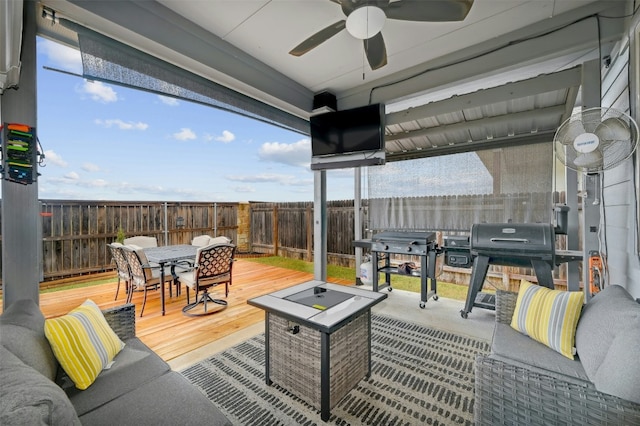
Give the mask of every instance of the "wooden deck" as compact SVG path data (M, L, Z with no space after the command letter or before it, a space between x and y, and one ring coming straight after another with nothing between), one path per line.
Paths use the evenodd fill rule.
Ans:
M133 302L136 306L136 335L167 362L264 320L264 311L246 304L246 300L313 279L312 274L263 265L238 258L233 268L233 284L230 288L227 308L217 313L203 317L190 317L183 315L181 309L186 303L186 292L183 287L182 295L177 298L175 294L170 298L166 289L166 315L162 316L160 310L160 291L149 291L143 318L139 318L143 292L134 292ZM103 308L120 305L126 298L122 284L118 300L114 301L117 280L114 273L114 282L85 288L40 294L40 307L46 317L53 317L63 315L86 300L91 299ZM225 290L221 287L211 291L216 296ZM339 284L350 285L354 282L331 280ZM193 302L193 291L190 296Z

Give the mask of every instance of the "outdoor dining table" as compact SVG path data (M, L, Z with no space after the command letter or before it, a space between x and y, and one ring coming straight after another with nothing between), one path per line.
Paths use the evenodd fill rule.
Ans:
M174 266L178 262L188 260L195 262L195 259L198 247L191 245L170 245L166 246L143 248L148 261L159 264L160 268L161 296L161 303L162 315L165 316L165 292L164 288L165 276L165 266Z

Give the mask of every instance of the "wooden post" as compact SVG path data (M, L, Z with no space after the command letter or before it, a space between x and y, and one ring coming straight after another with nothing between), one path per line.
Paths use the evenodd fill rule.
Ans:
M274 250L273 255L277 256L278 254L278 247L279 243L278 238L278 209L277 205L274 205L273 212L273 244Z
M306 222L307 242L306 240L307 248L307 261L313 262L313 210L311 205L308 205L306 209Z

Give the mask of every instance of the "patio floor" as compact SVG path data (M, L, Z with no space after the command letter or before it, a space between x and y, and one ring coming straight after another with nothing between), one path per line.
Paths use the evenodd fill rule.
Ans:
M160 291L149 292L143 318L139 317L143 293L135 292L133 299L137 311L136 333L139 338L171 365L174 370L179 370L264 331L264 311L246 304L248 299L313 279L312 274L274 267L239 259L234 263L233 284L230 288L227 308L215 314L203 317L189 317L183 315L181 309L186 303L186 290L179 296L170 297L166 291L166 313L163 317L160 312ZM424 310L419 308L420 294L394 289L383 302L373 308L373 312L421 324L430 327L487 340L491 339L495 316L493 311L476 308L469 315L469 319L462 319L459 313L465 302L440 297L438 301L429 300ZM116 306L125 302L125 296L122 284L118 300L114 300L117 280L114 273L114 282L89 287L40 294L40 306L46 317L63 315L89 298L103 308ZM349 281L342 281L337 284L352 285ZM215 288L213 292L224 291Z

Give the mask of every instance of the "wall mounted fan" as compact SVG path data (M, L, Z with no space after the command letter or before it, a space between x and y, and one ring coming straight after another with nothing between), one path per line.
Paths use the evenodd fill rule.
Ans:
M582 199L582 237L583 265L582 272L585 295L587 299L602 289L608 282L608 270L606 258L606 223L602 223L604 216L604 203L602 199L603 187L603 171L614 168L633 155L638 143L638 125L630 116L618 110L611 108L596 107L583 110L574 114L561 124L554 137L554 149L556 157L568 168L584 173Z
M587 173L599 173L617 166L632 155L638 144L638 125L632 118L623 112L612 108L595 107L574 114L559 127L554 137L554 150L557 158L570 169Z
M300 56L308 52L346 28L349 33L355 37L363 40L366 57L373 71L387 64L387 56L385 43L381 31L387 19L424 22L437 22L460 21L464 20L475 0L395 0L328 0L340 5L346 18L326 27L308 38L290 51L291 55Z

